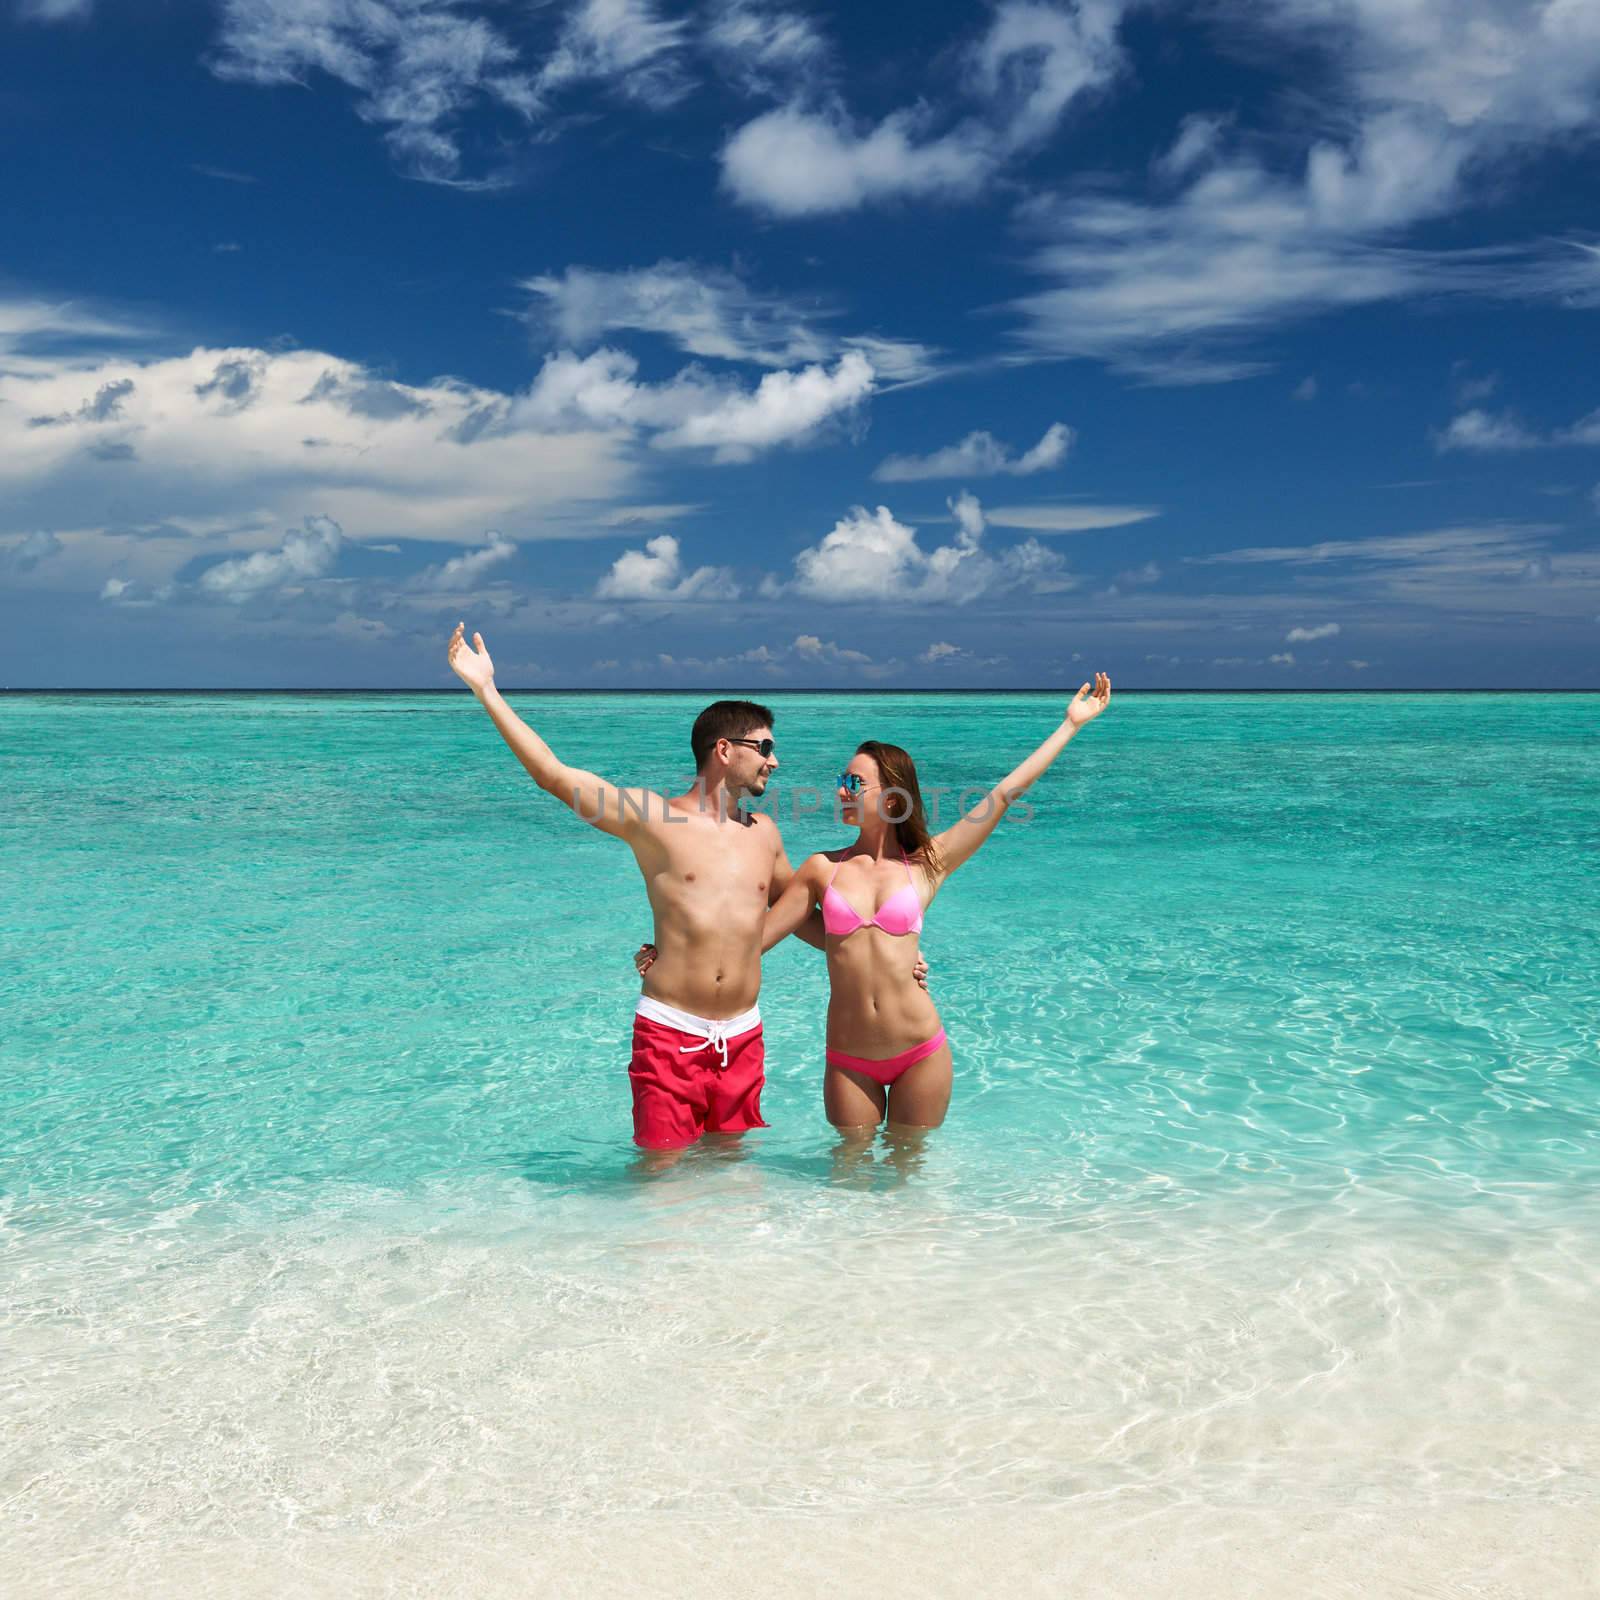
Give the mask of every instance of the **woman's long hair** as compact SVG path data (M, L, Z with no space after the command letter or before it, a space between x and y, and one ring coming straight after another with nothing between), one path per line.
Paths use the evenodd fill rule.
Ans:
M902 747L869 739L859 745L856 753L869 755L877 763L882 787L880 798L886 818L892 823L897 842L907 858L920 861L930 874L939 874L942 865L937 847L929 831L915 766L911 757ZM891 792L888 800L881 799L884 791Z

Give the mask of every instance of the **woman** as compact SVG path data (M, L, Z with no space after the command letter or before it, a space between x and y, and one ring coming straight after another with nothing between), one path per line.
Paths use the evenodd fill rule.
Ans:
M959 821L935 837L929 833L914 765L904 749L875 741L863 742L838 780L842 821L859 829L857 841L843 850L810 856L766 915L764 951L798 929L816 904L822 909L830 986L826 1034L825 1110L830 1121L841 1130L867 1133L886 1118L892 1128L931 1128L943 1122L952 1090L952 1055L933 1000L911 975L925 913L947 878L983 845L1010 804L1042 775L1080 728L1107 708L1112 690L1108 676L1101 673L1075 695L1059 728Z

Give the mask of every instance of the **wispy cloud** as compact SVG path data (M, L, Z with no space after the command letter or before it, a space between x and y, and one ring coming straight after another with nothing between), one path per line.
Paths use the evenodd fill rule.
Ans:
M253 175L231 169L192 162L190 169L198 174L219 180L242 185L254 185L259 180Z
M569 13L556 47L539 74L533 91L540 99L578 83L601 82L618 94L658 110L676 104L692 87L683 62L686 22L664 20L650 0L578 0Z
M17 13L23 20L47 23L80 22L88 19L93 10L93 0L18 0Z
M814 309L804 309L778 296L760 294L727 269L665 259L648 268L602 271L572 265L559 275L545 275L525 280L521 286L539 299L535 315L562 344L582 348L614 329L658 333L691 355L779 367L831 356L835 342L813 330Z
M489 571L511 560L519 547L497 530L490 530L481 546L449 558L441 564L423 569L410 580L409 587L419 591L458 593L475 589Z
M1289 319L1443 289L1494 295L1547 294L1575 300L1600 289L1591 250L1567 245L1444 253L1403 248L1409 229L1470 205L1477 180L1594 122L1600 90L1600 15L1590 6L1497 0L1419 0L1401 7L1378 0L1227 0L1215 13L1225 38L1321 55L1337 113L1307 131L1289 128L1255 141L1216 122L1187 121L1157 171L1166 180L1182 179L1178 193L1157 198L1070 192L1033 202L1022 219L1037 242L1032 264L1047 286L1014 302L1024 321L1018 339L1032 354L1098 358L1152 381L1219 381L1261 370L1231 345Z
M839 319L838 309L813 297L803 305L784 296L760 293L730 269L664 259L651 267L604 271L577 266L522 281L522 287L537 298L529 320L561 343L581 350L611 331L630 330L659 335L689 354L711 359L778 367L829 360L851 350L865 357L877 373L891 381L911 381L933 374L939 352L917 342L872 334L839 335L819 324Z
M802 12L760 0L722 0L711 7L702 42L723 76L746 94L769 95L796 91L813 80L826 65L832 52L812 20Z
M266 86L304 83L315 73L326 74L357 91L357 114L382 128L391 153L409 175L429 181L470 187L495 185L495 176L465 177L456 120L468 108L481 104L509 111L526 123L538 106L535 85L509 38L484 16L467 16L450 0L222 0L218 42L210 61L213 72L224 79Z
M1361 564L1418 563L1460 565L1522 560L1556 529L1550 524L1496 524L1460 525L1405 534L1376 536L1360 539L1326 540L1303 545L1248 547L1187 558L1190 564L1319 566L1342 561Z
M1032 0L1002 0L983 35L967 50L963 64L967 86L983 103L983 111L936 132L938 118L924 106L897 111L873 125L860 125L838 104L816 107L797 100L759 117L738 129L722 150L722 183L736 200L752 208L787 217L843 212L889 200L912 197L969 198L1011 158L1045 140L1074 101L1113 78L1122 61L1115 39L1123 8L1119 0L1084 0L1074 8Z
M1149 520L1162 514L1156 507L1062 503L993 507L986 512L988 522L993 526L1024 530L1044 534L1069 534L1130 525Z
M924 456L892 455L879 464L872 475L877 481L896 482L959 477L972 478L997 475L1026 476L1058 466L1066 458L1076 435L1065 423L1052 423L1038 443L1019 457L986 430L973 431L958 443Z

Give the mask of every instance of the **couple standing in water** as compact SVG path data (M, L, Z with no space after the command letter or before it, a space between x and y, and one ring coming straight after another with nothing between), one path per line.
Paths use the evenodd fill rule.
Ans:
M631 1068L636 1143L647 1149L682 1149L708 1133L734 1134L765 1125L760 1112L765 1050L757 1001L762 953L792 933L826 953L830 988L826 1033L825 1109L836 1128L869 1132L883 1122L912 1129L939 1125L952 1093L952 1054L927 988L917 940L928 907L950 875L983 845L1008 807L1042 775L1076 733L1110 704L1111 685L1104 673L1078 691L1056 731L956 823L931 835L912 758L895 745L864 741L837 780L841 820L858 831L854 842L791 867L773 817L740 809L745 798L760 798L779 765L769 709L748 701L717 701L699 714L691 733L696 779L684 793L668 796L643 788L621 788L562 761L499 695L481 634L468 646L459 623L448 644L449 665L474 693L534 782L592 826L629 844L643 876L654 916L655 943L641 952L642 991L635 1014Z

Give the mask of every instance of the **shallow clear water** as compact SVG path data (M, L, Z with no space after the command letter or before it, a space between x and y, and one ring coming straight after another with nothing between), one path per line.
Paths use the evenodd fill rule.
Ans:
M1600 1486L1600 1391L1592 1372L1600 1163L1600 696L1119 697L936 902L923 941L957 1064L951 1119L919 1149L841 1150L820 1113L822 958L792 941L767 962L768 1130L652 1176L632 1152L625 1054L647 908L629 854L536 791L466 695L446 697L0 697L0 1106L7 1138L0 1173L0 1503L12 1528L61 1547L218 1535L275 1549L306 1530L456 1528L500 1518L687 1517L1041 1505L1138 1488L1183 1501L1372 1505L1488 1499L1589 1504ZM781 781L823 784L863 736L906 744L930 786L991 783L1053 727L1060 704L1038 696L781 698ZM682 779L694 697L524 696L514 702L565 757L631 783ZM843 837L828 816L781 813L791 860Z

